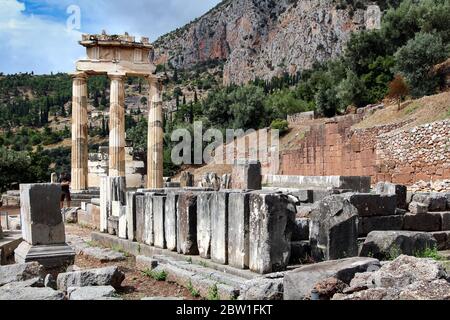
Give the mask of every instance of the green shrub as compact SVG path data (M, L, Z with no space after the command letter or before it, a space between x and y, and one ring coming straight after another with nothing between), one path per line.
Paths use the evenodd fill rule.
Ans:
M147 269L142 272L144 276L146 276L154 279L158 281L164 281L166 280L168 275L165 270L157 271Z
M289 128L288 121L280 119L275 119L277 120L272 121L271 126L271 128L275 130L279 130L280 134L282 134L288 131Z

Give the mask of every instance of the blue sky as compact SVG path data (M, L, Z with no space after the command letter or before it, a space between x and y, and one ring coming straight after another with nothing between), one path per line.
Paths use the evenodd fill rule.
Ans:
M161 35L180 27L206 12L221 0L0 0L0 72L6 73L29 72L33 71L38 74L43 74L53 72L68 72L73 71L75 61L84 56L84 49L76 43L81 37L81 33L99 33L104 30L111 34L122 34L126 32L137 37L146 36L153 41ZM67 21L76 22L73 15L74 11L67 11L74 6L80 10L80 28L67 28Z

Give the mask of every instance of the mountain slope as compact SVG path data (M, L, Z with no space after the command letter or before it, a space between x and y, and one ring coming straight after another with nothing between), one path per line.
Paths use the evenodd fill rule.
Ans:
M349 6L343 7L338 5L336 1L324 0L312 0L308 1L296 0L226 0L200 18L182 28L164 36L154 42L156 64L169 63L178 68L191 67L200 62L211 60L225 60L224 73L224 84L236 83L241 84L257 78L268 79L286 72L293 74L300 70L311 67L314 62L327 60L340 54L351 32L365 28L364 9L354 9Z

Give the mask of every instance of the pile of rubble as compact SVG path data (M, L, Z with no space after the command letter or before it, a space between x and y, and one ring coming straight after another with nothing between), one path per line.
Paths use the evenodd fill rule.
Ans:
M450 192L450 180L438 180L436 181L432 181L428 182L424 181L420 181L407 188L413 192Z

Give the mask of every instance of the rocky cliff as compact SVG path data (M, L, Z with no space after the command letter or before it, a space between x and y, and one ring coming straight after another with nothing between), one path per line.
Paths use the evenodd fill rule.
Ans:
M200 62L217 59L224 60L224 84L234 83L239 84L258 78L268 79L286 72L293 74L302 69L309 68L316 61L320 62L340 54L351 32L374 24L370 20L371 16L366 14L365 8L356 9L340 5L336 1L326 0L312 0L308 1L296 0L226 0L199 18L184 27L162 37L155 42L155 64L171 62L177 68L190 67Z

